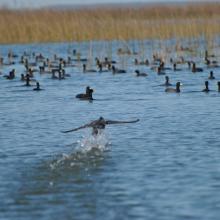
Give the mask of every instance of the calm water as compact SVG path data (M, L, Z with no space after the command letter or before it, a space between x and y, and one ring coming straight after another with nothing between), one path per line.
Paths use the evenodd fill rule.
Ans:
M160 49L159 43L144 42L146 44L131 43L131 48L139 53L144 46L141 55L119 56L115 53L117 48L124 44L115 42L108 46L102 42L98 43L64 44L8 45L0 47L1 56L6 57L11 48L15 54L21 56L24 51L40 53L47 57L52 58L54 53L65 58L69 55L68 50L76 49L81 51L83 57L91 56L93 61L96 55L101 58L112 55L113 59L119 62L118 67L127 69L127 74L114 75L110 72L82 74L82 64L78 63L76 67L69 67L64 69L72 76L64 80L52 80L50 75L35 73L35 77L40 83L43 90L35 93L32 89L21 85L25 83L20 81L20 74L25 71L24 65L18 64L19 58L15 58L16 65L0 67L3 74L7 74L12 68L16 68L16 79L10 81L0 76L0 220L19 219L25 220L32 219L95 219L99 220L126 219L175 220L184 219L219 219L220 213L220 104L220 95L217 91L216 83L220 78L220 68L213 69L216 80L210 81L210 93L199 92L204 88L204 83L211 69L204 68L204 72L193 74L188 69L186 64L177 66L183 70L175 73L171 70L166 71L174 85L179 80L182 84L180 94L168 94L164 92L165 88L159 85L164 82L164 76L157 75L150 67L142 66L134 66L134 57L151 59L153 52L157 51L163 53L164 48ZM135 124L109 125L101 135L96 138L92 137L89 129L66 134L59 131L77 127L96 119L101 116L113 120L126 120L139 118L140 122ZM172 52L165 57L168 61L171 56L177 57L182 55L197 62L199 67L204 67L203 48L199 48L195 54ZM75 95L84 91L87 84L95 90L94 95L95 100L91 102L76 100ZM146 78L133 76L135 68L145 71L149 74Z

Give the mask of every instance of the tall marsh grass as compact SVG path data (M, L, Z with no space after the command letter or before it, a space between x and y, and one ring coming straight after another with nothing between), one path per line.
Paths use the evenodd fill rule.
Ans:
M0 9L0 43L19 43L42 42L79 41L94 40L109 40L150 39L154 38L161 39L195 37L203 35L209 39L220 34L220 3L204 3L202 4L173 5L157 5L147 6L140 8L108 8L106 7L93 9L63 10L18 10L16 11L4 9Z

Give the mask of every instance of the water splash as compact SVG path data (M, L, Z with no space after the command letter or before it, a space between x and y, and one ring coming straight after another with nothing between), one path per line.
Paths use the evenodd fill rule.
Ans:
M99 135L94 136L88 133L82 138L82 140L77 141L77 145L74 150L74 151L69 154L63 153L61 157L57 158L50 163L50 168L53 170L60 168L75 168L77 169L84 168L85 170L92 166L93 167L97 165L98 163L104 159L104 152L108 150L109 150L110 143L109 139L105 133L101 131L97 134Z
M108 147L110 143L108 138L104 131L100 130L97 136L96 134L95 136L87 133L83 138L83 139L78 141L78 145L77 150L82 152L85 153L89 152L93 150L94 151L98 151L102 152L108 150Z

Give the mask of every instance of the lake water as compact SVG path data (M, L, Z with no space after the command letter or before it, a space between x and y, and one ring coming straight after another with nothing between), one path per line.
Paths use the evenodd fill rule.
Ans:
M126 46L121 42L111 42L76 43L17 45L0 45L0 52L7 62L7 54L9 50L20 56L25 52L41 54L52 59L54 54L66 58L73 49L81 52L81 58L90 57L93 69L95 56L101 59L107 56L118 62L117 67L126 69L128 73L114 75L110 72L83 74L82 63L74 62L75 67L65 67L66 73L72 75L64 80L52 80L49 74L33 73L44 90L37 92L28 87L23 86L24 82L20 82L20 74L25 72L24 66L18 63L19 57L14 59L15 65L1 66L0 86L0 218L5 220L14 219L28 220L49 219L86 219L106 220L119 219L178 220L183 219L218 220L220 215L220 94L217 90L217 81L220 81L220 68L207 68L204 63L204 45L197 48L195 53L176 52L172 41L166 42L164 46L157 42L146 41L146 42L130 42L130 47L140 55L116 55L117 48ZM164 82L164 76L157 75L149 66L134 66L134 58L148 58L151 62L154 51L165 55L166 66L172 67L168 61L171 56L176 59L180 56L196 61L199 67L204 67L204 72L194 74L188 69L187 64L178 65L182 70L177 72L166 70L172 83L181 82L181 93L165 93L165 86L158 86ZM112 120L127 120L139 118L140 122L133 124L110 125L96 138L92 136L90 129L81 130L65 134L60 131L77 127L101 117ZM95 90L92 102L77 100L74 95L84 92L87 84ZM209 80L211 92L207 93L201 92L210 70L214 70L215 80ZM16 79L7 81L3 76L8 73L12 68L16 68ZM134 77L135 68L148 73L148 77ZM214 59L218 60L219 47L212 51L217 55ZM169 47L171 51L165 54L165 47Z

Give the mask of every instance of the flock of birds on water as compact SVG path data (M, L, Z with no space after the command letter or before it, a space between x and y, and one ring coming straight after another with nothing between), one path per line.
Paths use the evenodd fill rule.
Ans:
M95 69L87 68L88 58L81 58L80 52L74 49L73 49L67 59L60 57L55 54L53 58L49 59L41 53L37 54L33 52L30 54L26 52L19 56L10 50L7 55L7 57L0 57L0 68L7 66L12 66L18 64L23 65L25 69L24 73L20 73L20 78L21 82L25 82L24 86L31 87L35 82L36 86L32 91L40 91L42 90L39 82L34 79L34 73L47 74L51 76L50 78L54 80L62 80L72 76L71 74L67 74L65 68L74 67L80 64L81 68L83 74L96 73L103 73L105 72L114 74L126 74L128 70L119 68L118 62L107 57L102 60L96 57L95 60ZM141 72L138 68L138 66L146 66L155 72L156 75L165 75L165 82L160 86L165 86L165 92L174 93L180 93L181 82L177 82L174 86L170 83L169 75L166 75L166 70L175 72L183 70L177 67L184 65L193 74L204 71L204 67L210 70L209 76L206 76L208 80L204 82L205 86L200 92L209 92L209 80L216 80L212 69L219 67L218 61L215 60L215 55L209 55L208 51L205 51L204 62L205 66L202 68L198 67L196 62L190 60L186 60L182 57L175 60L170 58L168 67L163 58L156 54L153 55L151 60L139 61L136 57L133 61L133 65L137 68L134 72L136 77L147 77L149 73ZM83 100L93 100L93 94L94 90L87 85L85 93L75 95L77 98ZM6 80L14 80L17 76L17 72L15 68L13 68L7 73L0 73ZM121 48L116 52L119 54L128 53ZM220 92L220 80L217 83L217 91Z

